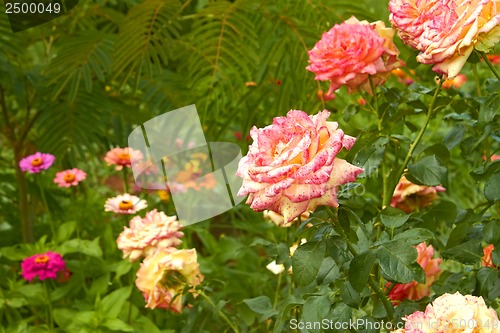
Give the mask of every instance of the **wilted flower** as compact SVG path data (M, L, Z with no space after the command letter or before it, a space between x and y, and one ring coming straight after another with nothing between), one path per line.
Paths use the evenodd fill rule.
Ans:
M420 51L417 60L425 64L434 64L433 70L439 73L444 74L445 78L453 78L459 73L474 48L486 52L500 40L500 9L497 1L488 0L392 0L389 3L390 16L389 20L405 43Z
M490 244L484 248L483 251L484 255L482 259L482 265L487 267L496 268L497 268L497 266L493 264L492 258L492 254L494 250L494 245L492 244Z
M437 197L437 192L441 192L447 190L441 186L433 186L417 185L412 183L403 176L395 189L391 202L391 206L398 208L408 213L413 212L418 206L419 208L429 206Z
M284 217L281 215L269 210L264 210L263 215L264 219L268 220L275 224L276 226L281 227L290 227L293 223L298 221L298 217L294 219L291 223L285 221ZM308 219L310 214L309 212L305 212L300 215L302 222Z
M333 92L341 86L346 84L351 92L356 91L360 88L371 93L371 88L367 77L372 75L373 84L380 85L386 81L392 69L405 65L398 57L399 53L392 40L394 32L391 28L386 28L382 21L371 23L351 17L343 23L335 25L328 31L324 33L321 40L308 52L310 65L306 69L314 73L316 80L331 81L329 91L324 95L334 97Z
M138 163L142 160L143 156L142 152L138 150L132 148L126 147L124 148L114 148L107 152L104 158L108 165L116 165L116 170L122 170L123 167L130 167L132 162Z
M106 200L104 208L105 208L105 211L109 211L114 212L120 214L134 214L138 211L143 209L147 207L147 203L146 200L142 200L138 197L125 193L126 194L115 196L117 197L110 198Z
M38 254L24 259L21 264L22 270L22 275L24 279L31 282L37 276L40 280L51 279L56 279L58 271L66 271L66 266L61 254L49 251L43 254Z
M401 301L405 299L414 300L418 300L429 295L431 286L441 273L441 270L438 265L442 262L441 258L432 259L434 252L432 245L426 246L425 241L416 247L418 253L417 262L424 270L426 275L426 282L422 284L415 281L405 284L396 284L389 294L389 298L394 301Z
M85 172L79 169L75 168L67 170L66 170L56 173L56 177L54 179L54 183L58 184L59 187L64 187L68 188L71 186L77 186L80 181L84 180L87 176Z
M38 173L49 168L53 163L55 159L54 155L43 153L37 152L34 154L26 157L22 159L19 163L20 168L23 172L28 171L31 173Z
M145 258L137 273L136 286L142 293L147 303L146 307L153 309L158 307L180 313L183 307L182 295L186 288L196 296L194 288L202 282L203 276L200 272L195 249L184 250L164 249L160 249L153 254Z
M253 127L250 133L254 141L250 146L248 154L240 160L237 175L243 178L243 183L238 193L239 197L249 194L247 201L255 211L271 210L283 216L288 223L306 211L314 211L317 206L326 205L337 207L337 186L353 181L364 170L336 157L342 148L350 149L355 142L355 138L344 134L336 122L327 122L330 113L325 110L313 116L308 116L304 111L290 110L286 117L277 117L273 119L273 124L261 129Z
M277 264L276 261L272 261L267 265L266 266L267 269L276 275L280 274L281 273L285 270L285 266L282 264ZM298 247L299 243L296 243L289 248L290 256L291 257L293 257L294 253ZM303 238L302 238L300 242L300 245L301 245L307 242L307 239ZM289 267L288 272L292 274L292 267Z
M130 222L130 228L124 226L124 230L117 239L118 248L123 252L123 258L129 258L130 261L135 261L141 257L145 257L153 253L156 249L161 248L161 249L174 248L180 245L182 241L180 239L184 234L179 230L183 228L175 216L168 216L163 212L159 212L155 209L146 213L146 217L135 216Z
M482 297L477 297L469 295L461 295L458 291L454 294L445 294L435 299L431 304L427 305L425 312L418 311L403 318L405 322L405 328L394 331L391 333L441 333L445 332L454 333L500 333L500 325L497 313L492 308L488 308Z
M459 74L452 79L445 80L442 84L443 89L449 89L453 87L453 88L457 89L461 87L462 85L466 83L467 79L467 77L463 74ZM438 80L435 81L438 82Z

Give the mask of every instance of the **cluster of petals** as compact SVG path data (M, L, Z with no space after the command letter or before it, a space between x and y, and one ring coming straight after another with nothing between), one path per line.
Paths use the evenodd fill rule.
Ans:
M202 282L204 277L200 272L195 249L179 250L170 248L168 249L159 249L153 254L145 258L140 267L137 273L136 286L142 292L147 304L145 307L152 309L161 308L175 312L180 313L183 308L182 296L188 286L187 291L196 296L194 288Z
M500 324L496 311L486 305L482 297L477 297L469 295L463 295L458 292L451 294L445 294L437 298L430 304L428 304L424 312L418 311L403 318L405 322L405 328L392 331L392 333L442 333L446 332L453 333L500 333Z
M447 190L441 186L434 186L418 185L411 182L403 176L397 185L391 201L391 206L398 208L408 213L413 212L416 208L420 208L428 206L435 200L437 199L437 193Z
M155 209L146 213L145 217L135 216L130 222L130 227L124 227L124 230L117 239L118 248L123 252L123 258L127 258L132 262L142 257L145 257L153 253L156 249L160 248L164 249L177 247L183 242L179 239L184 235L179 229L183 228L175 216L168 216L163 212L159 212Z
M408 44L420 52L416 59L420 62L426 64L434 64L433 70L444 75L445 78L453 78L459 73L474 48L480 51L487 51L500 41L500 1L496 0L391 0L389 4L390 22L398 31L399 36Z
M286 219L281 215L269 210L264 210L263 215L264 219L270 221L274 224L279 227L290 227L293 223L298 222L299 218L298 217L294 219L291 223L284 220ZM302 222L308 219L310 214L310 212L305 212L300 215L300 217Z
M58 184L59 187L64 187L69 188L70 186L74 186L79 185L77 184L85 179L86 179L87 174L83 171L79 169L76 168L70 169L59 172L56 173L56 177L54 179L54 183Z
M53 164L55 160L55 156L47 153L36 152L36 153L28 156L24 158L19 162L19 166L22 171L25 172L27 171L31 173L38 173L49 168Z
M306 69L314 73L316 80L330 81L330 87L324 99L331 99L335 90L344 85L348 87L350 92L356 91L360 88L371 93L371 85L367 77L371 76L374 85L381 85L387 80L392 70L405 64L397 58L399 53L393 42L394 30L386 27L382 21L371 23L364 21L359 21L354 16L342 23L335 25L328 31L324 33L320 41L308 52L310 65Z
M344 134L336 122L326 122L330 114L326 109L313 116L309 116L305 112L297 110L290 110L286 117L277 117L273 119L273 124L261 129L253 127L250 133L254 141L250 146L248 154L240 160L237 175L244 179L238 194L240 196L249 195L247 201L255 211L271 210L283 216L286 222L290 222L306 211L314 211L317 206L324 205L338 207L337 194L337 186L356 180L354 179L364 170L336 157L342 148L350 149L355 142L355 138Z
M425 241L416 246L417 251L418 253L417 262L424 270L426 277L426 282L422 284L415 281L405 284L396 284L389 294L389 298L395 303L396 303L405 299L414 300L418 300L430 294L430 287L442 272L438 265L442 262L442 258L437 258L433 259L434 253L434 249L432 245L426 246Z
M124 148L114 148L107 152L104 158L108 165L116 165L115 170L121 170L125 167L131 167L132 163L140 163L143 158L143 155L141 151L132 148L126 147Z
M105 203L104 208L106 212L113 212L119 214L134 214L139 211L147 207L147 201L139 198L139 197L125 193L126 194L116 196L112 198L108 198Z
M483 251L484 257L483 255L482 261L482 265L486 267L497 268L499 268L497 266L493 264L492 255L493 252L495 248L493 244L490 244L484 248Z
M66 265L62 257L59 253L49 251L45 253L41 254L37 254L30 257L24 259L21 264L22 271L22 275L24 279L31 282L37 276L39 280L56 279L58 272L66 270Z

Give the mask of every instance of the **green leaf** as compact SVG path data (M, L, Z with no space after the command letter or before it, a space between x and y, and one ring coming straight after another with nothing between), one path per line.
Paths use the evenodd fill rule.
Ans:
M352 163L365 169L363 175L368 176L372 173L376 171L380 165L386 148L387 143L389 143L389 139L386 137L380 137L374 142L363 146L355 156Z
M340 295L344 303L348 305L353 308L358 308L359 304L360 304L361 300L360 294L353 288L349 281L346 281L342 286L340 290Z
M307 285L314 281L316 277L324 257L326 245L324 241L311 241L299 246L292 257L293 277L294 281L299 285Z
M393 241L380 245L376 252L377 257L380 264L381 273L387 280L400 283L408 283L414 281L425 283L425 274L421 266L416 262L417 256L417 252L415 248L406 243L398 241Z
M277 314L277 311L273 309L272 304L268 296L259 296L257 297L243 300L244 303L254 312L261 315L260 321L261 320L262 321L267 319Z
M484 297L492 301L497 300L500 295L500 271L489 267L481 267L477 273L477 278L479 285L479 294Z
M134 328L123 321L117 318L106 318L102 324L101 325L113 331L130 332L134 332Z
M413 182L420 184L431 186L435 186L447 183L447 169L438 158L434 155L429 155L431 156L426 156L414 163L409 164L408 167L410 173L408 179Z
M484 194L486 198L490 201L496 201L500 200L500 173L495 173L488 178L484 189Z
M500 221L498 220L491 220L491 221L485 224L482 232L484 241L488 243L493 244L498 243L500 240Z
M409 220L410 214L407 214L403 211L399 209L388 206L380 214L380 218L382 223L385 227L393 229L393 228L397 228L401 226Z
M393 239L395 241L399 241L404 242L410 245L416 245L420 243L434 238L435 236L433 232L427 229L421 228L414 228L405 231L396 235Z
M372 269L376 260L376 256L370 249L360 254L353 259L350 264L348 277L350 282L352 286L356 291L361 292L366 286Z
M302 322L308 322L312 323L317 322L321 322L325 318L326 318L330 310L331 305L327 295L323 295L319 296L311 296L307 298L303 306L302 311ZM313 329L309 332L319 332L321 331Z
M132 286L127 286L114 291L102 299L101 307L101 311L106 317L111 318L116 318L119 314L126 300L129 298L132 291Z
M99 244L99 237L91 241L89 240L76 239L72 239L65 242L60 246L59 246L57 251L62 255L65 255L71 253L82 253L91 256L102 257L102 251Z
M480 240L472 240L465 242L450 248L449 248L441 253L444 258L448 258L456 260L465 264L473 264L478 263L481 259L483 255L483 251Z
M61 243L68 240L74 232L76 230L77 224L74 220L69 222L64 223L58 227L56 239L58 243Z

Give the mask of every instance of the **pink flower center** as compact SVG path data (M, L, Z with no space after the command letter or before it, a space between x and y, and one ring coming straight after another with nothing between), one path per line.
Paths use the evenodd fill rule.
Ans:
M71 183L76 179L75 174L71 173L66 173L64 176L64 181L67 183Z
M42 158L38 157L39 158L36 158L31 161L31 165L34 167L42 166L43 162Z
M38 264L46 264L49 260L50 258L45 254L44 254L37 256L35 259L35 263Z
M133 203L131 201L127 200L122 200L119 204L119 209L122 210L126 210L133 209L134 207Z

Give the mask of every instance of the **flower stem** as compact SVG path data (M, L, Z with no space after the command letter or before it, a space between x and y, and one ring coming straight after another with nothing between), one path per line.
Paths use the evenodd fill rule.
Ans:
M50 210L47 202L43 185L41 182L41 177L40 179L39 175L36 175L36 181L40 191L40 193L44 207L47 211L48 216L49 220L49 224L51 229L52 236L53 238L56 236L55 227L54 227L52 218Z
M369 276L368 282L370 286L382 303L386 311L388 319L392 322L394 319L393 308L388 299L380 289L376 282L374 280L372 276ZM339 220L333 211L332 211L330 207L325 207L328 213L333 220L331 224L333 229L335 230L346 243L349 250L354 257L358 256L358 251L354 247L347 238L341 226L334 222Z
M51 301L47 283L46 279L43 283L45 294L48 304L48 316L47 320L49 325L49 327L52 331L54 327L53 319L53 316L52 301Z
M478 96L481 96L482 94L481 92L479 78L477 70L477 64L475 63L473 64L472 65L472 69L475 83L476 89Z
M219 314L224 321L228 324L235 333L239 333L239 331L236 325L230 321L230 319L219 309L217 307L213 301L201 290L197 290L196 292L204 298L213 308L217 309L218 314Z
M443 78L439 78L438 85L433 96L429 105L427 115L424 124L421 128L414 141L410 146L410 148L402 164L395 175L391 178L393 183L388 188L388 193L393 193L398 181L399 181L410 160L412 157L414 151L418 145L424 134L427 128L431 118L433 114L435 104L443 83L444 82ZM388 194L388 196L384 198L383 206L389 206L391 198Z
M488 58L486 54L483 52L475 50L482 58L493 73L500 82L500 75L495 68Z
M123 175L124 183L125 193L129 193L128 178L128 171L126 166L124 166L122 170L123 171Z

